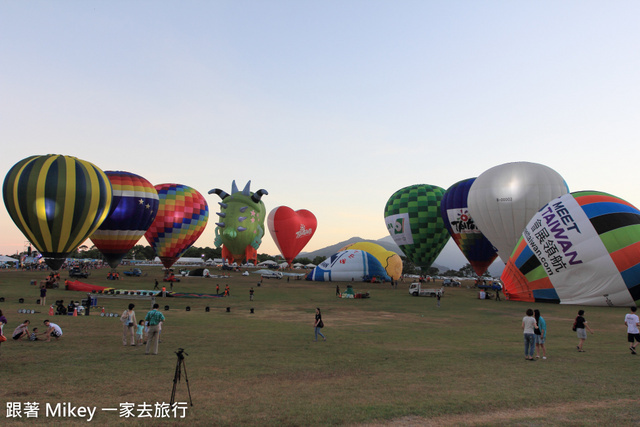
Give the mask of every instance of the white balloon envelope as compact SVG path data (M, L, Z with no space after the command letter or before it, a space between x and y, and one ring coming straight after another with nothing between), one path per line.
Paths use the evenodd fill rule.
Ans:
M477 226L497 250L500 258L506 264L523 230L534 214L548 202L569 192L568 186L562 176L552 169L544 165L527 162L514 162L496 166L484 172L478 177L470 188L467 201L469 210Z

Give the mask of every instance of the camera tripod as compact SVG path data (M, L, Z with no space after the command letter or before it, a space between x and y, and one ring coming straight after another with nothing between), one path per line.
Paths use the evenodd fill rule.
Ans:
M189 355L181 348L176 352L177 358L177 362L173 382L173 386L170 403L172 406L175 401L176 388L177 384L180 380L182 371L184 368L184 376L188 391L189 399L190 406L193 406L190 391L188 378L186 368L185 359L185 355Z

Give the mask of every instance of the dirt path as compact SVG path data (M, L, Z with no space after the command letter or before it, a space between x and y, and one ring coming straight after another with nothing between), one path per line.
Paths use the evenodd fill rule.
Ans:
M395 426L405 427L414 426L452 426L495 425L524 422L528 419L535 425L568 425L575 424L577 420L583 419L582 411L587 409L591 410L602 408L628 407L632 405L637 405L638 402L630 399L619 399L594 402L566 403L514 410L495 411L490 413L473 413L458 415L448 415L431 418L412 416L403 417L382 423L371 423L358 425L362 427L372 427Z

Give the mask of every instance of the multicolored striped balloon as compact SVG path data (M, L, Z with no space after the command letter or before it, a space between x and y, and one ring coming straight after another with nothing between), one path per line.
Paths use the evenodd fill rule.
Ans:
M113 188L113 199L111 211L107 218L91 237L92 242L103 255L105 259L112 268L116 268L125 256L136 244L149 228L156 216L158 210L159 200L158 193L152 184L143 177L129 172L117 171L105 171Z
M161 184L155 186L159 199L158 212L155 219L145 234L145 238L153 248L165 267L170 268L191 245L197 240L204 230L208 221L209 213L207 202L199 192L192 188L181 184Z
M529 222L509 259L502 276L505 293L509 299L513 300L601 306L631 306L640 300L640 211L629 203L615 196L603 192L583 191L564 195L549 202Z
M472 267L478 276L482 276L487 270L498 256L497 251L476 225L469 211L467 201L469 191L476 178L471 178L455 183L446 190L441 201L441 213L445 226L457 245Z
M445 190L439 187L425 184L419 184L403 188L395 192L386 203L384 212L385 220L389 233L407 257L416 265L425 269L430 267L446 244L450 236L445 227L440 212L440 203Z
M112 202L112 190L110 182L104 172L91 163L74 157L61 155L31 156L19 162L11 168L4 180L3 189L4 202L12 219L25 236L41 253L50 267L56 271L64 262L66 257L91 235L100 226L107 216Z

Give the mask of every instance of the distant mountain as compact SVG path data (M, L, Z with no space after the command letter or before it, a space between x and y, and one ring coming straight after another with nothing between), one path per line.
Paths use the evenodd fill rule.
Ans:
M353 237L345 241L311 252L302 252L297 257L305 257L313 260L316 256L326 258L334 254L344 247L351 244L361 242L371 242L379 245L404 257L404 254L390 235L377 240L371 240L358 237ZM452 239L450 239L432 266L437 268L442 272L449 270L458 270L468 263L465 257ZM498 258L489 269L489 273L494 277L499 277L504 269L504 263Z

